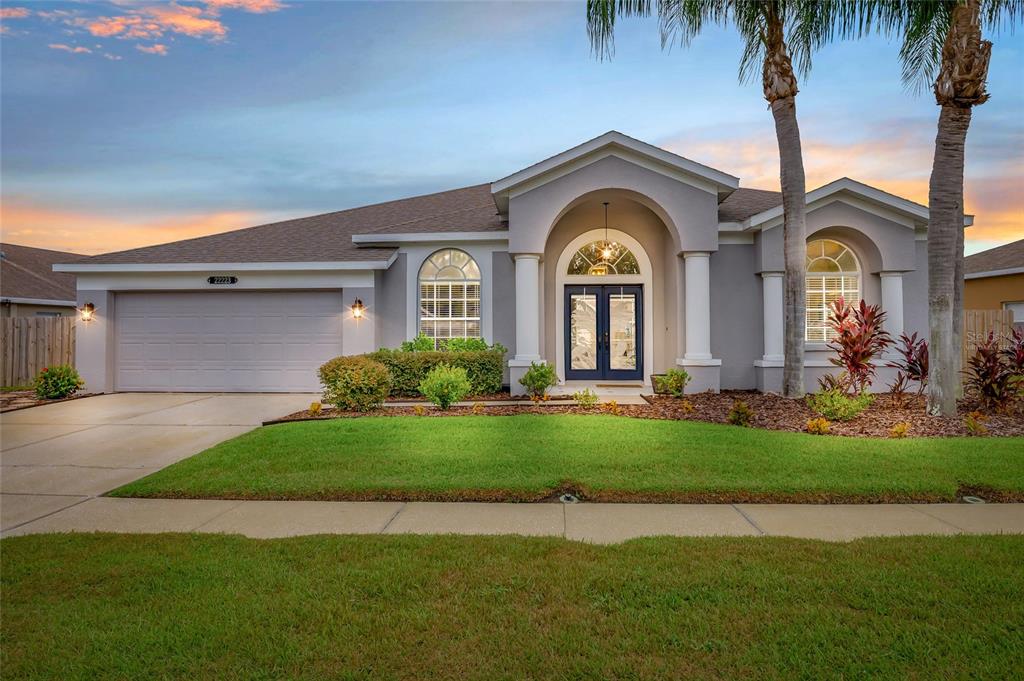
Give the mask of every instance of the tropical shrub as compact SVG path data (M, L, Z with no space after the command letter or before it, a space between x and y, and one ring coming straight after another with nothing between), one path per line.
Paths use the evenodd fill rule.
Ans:
M684 370L672 368L667 371L664 375L654 377L656 384L656 392L669 394L675 397L679 398L683 397L686 385L690 382L691 376Z
M735 400L731 409L727 416L727 420L730 424L744 427L749 426L751 420L753 416L753 412L749 406L743 400Z
M425 416L427 412L426 408L422 405L414 405L413 411L416 416Z
M963 371L966 376L965 385L966 391L978 400L985 409L1006 410L1021 393L1024 387L1021 377L999 347L999 341L991 331L986 339L978 344L973 355L968 360L967 368Z
M430 370L441 364L465 369L472 385L471 394L478 395L497 393L501 390L505 365L504 358L505 350L497 345L493 349L478 351L459 351L455 352L433 351L410 351L381 349L366 356L385 365L392 376L391 397L414 396L419 395L419 386Z
M499 351L503 354L507 353L507 349L501 343L488 344L483 338L464 338L459 337L447 339L443 344L442 350L448 352L469 352L492 351Z
M856 417L873 402L873 397L868 393L851 396L839 389L832 389L807 396L806 401L810 409L832 421L847 421Z
M603 410L607 413L613 415L620 415L621 409L616 400L610 400L602 404Z
M890 390L894 395L898 393L901 397L910 383L917 383L917 395L922 394L927 386L929 362L929 354L927 341L923 338L918 339L916 332L909 336L901 334L895 349L900 356L897 361L889 362L887 366L898 370L897 376Z
M868 306L862 299L857 307L849 306L841 296L832 303L829 319L829 325L837 335L828 346L837 352L837 357L829 358L832 364L842 367L848 378L847 392L863 393L870 386L874 379L875 369L873 362L892 342L890 336L882 327L886 314L876 305Z
M964 425L969 435L976 436L983 436L988 434L988 429L985 423L989 418L979 411L973 411L964 416Z
M598 403L598 397L596 393L588 388L574 392L572 396L579 406L585 408L594 408Z
M830 433L830 423L827 419L820 417L810 419L805 423L805 428L808 433L818 435L826 435Z
M381 363L364 356L342 356L330 360L319 368L319 374L325 401L341 409L353 411L367 411L381 406L389 394L391 379L387 368Z
M421 333L412 340L402 342L400 346L400 351L405 352L426 352L437 350L433 339Z
M526 388L527 392L532 398L536 399L544 397L548 389L557 383L557 379L555 371L553 367L545 363L541 363L531 362L531 366L520 380L520 384Z
M889 431L889 438L902 439L906 437L910 429L910 423L906 422L898 422L891 427Z
M318 416L322 411L322 406L321 402L315 401L311 403L311 404L308 410L310 415L314 417Z
M472 385L464 368L440 364L432 369L418 386L421 394L443 410L447 410L452 404L461 400L471 391Z
M1024 376L1024 331L1014 328L1010 337L1008 338L1009 344L1002 352L1003 358L1014 374Z
M69 365L56 365L49 367L44 367L35 378L34 387L37 397L41 399L59 399L71 396L84 386L84 382L74 367Z

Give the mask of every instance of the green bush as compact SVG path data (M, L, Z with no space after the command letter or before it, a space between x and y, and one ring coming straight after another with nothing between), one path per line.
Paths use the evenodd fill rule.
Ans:
M733 425L745 427L749 426L753 415L753 410L742 400L736 399L730 411L727 416L727 422Z
M365 356L343 356L332 359L320 367L319 374L323 389L324 401L334 405L340 409L354 411L368 411L382 405L390 393L391 377L386 366Z
M557 383L557 378L553 367L545 363L541 363L531 362L531 366L520 380L520 384L524 386L530 395L535 398L543 397L548 389Z
M866 392L856 396L851 396L839 389L833 388L808 396L806 400L810 409L832 421L849 421L858 415L872 403L873 397Z
M70 396L85 385L75 368L69 365L57 365L43 368L37 376L34 382L34 388L37 396L41 399L60 399Z
M655 388L656 392L668 394L678 398L684 396L685 388L691 379L690 375L684 370L672 368L667 371L663 376L655 376Z
M446 364L440 364L431 369L418 387L421 394L443 410L447 410L450 405L463 399L469 394L472 386L465 369L460 367L452 367Z
M591 408L596 406L599 401L598 395L587 387L582 390L574 392L572 396L579 406L585 408Z
M504 369L504 349L495 349L480 351L443 352L439 351L408 351L383 349L366 356L385 365L391 376L391 395L397 397L419 395L419 385L431 370L442 363L451 366L465 369L472 387L471 394L478 395L495 393L501 391Z
M434 340L421 333L412 340L401 342L400 351L405 352L431 352L436 350L435 344Z

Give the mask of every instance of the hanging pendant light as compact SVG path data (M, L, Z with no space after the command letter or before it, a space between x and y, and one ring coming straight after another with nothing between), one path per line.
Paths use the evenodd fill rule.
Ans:
M606 262L610 261L614 253L613 245L609 239L608 214L608 210L609 202L603 202L604 210L604 240L602 244L600 253L602 261Z

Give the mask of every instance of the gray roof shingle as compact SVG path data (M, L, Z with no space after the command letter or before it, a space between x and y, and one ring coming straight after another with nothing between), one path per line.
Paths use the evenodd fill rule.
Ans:
M83 264L293 262L342 262L384 260L394 252L395 248L361 247L351 241L354 234L379 234L504 231L508 226L498 213L488 183L473 186L308 217L283 221L170 243L104 254L76 261ZM741 221L755 214L781 204L781 193L772 191L738 188L719 205L719 220L724 221Z
M74 274L51 271L53 264L83 258L80 254L36 248L6 243L0 245L0 298L24 298L48 300L71 301L76 300L76 278Z
M1024 267L1024 239L968 256L964 260L964 274L971 274Z

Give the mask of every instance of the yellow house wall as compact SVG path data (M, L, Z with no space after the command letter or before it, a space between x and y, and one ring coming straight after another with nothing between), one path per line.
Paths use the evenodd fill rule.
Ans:
M1002 309L1003 303L1024 301L1024 273L1009 275L966 280L964 291L964 309Z

